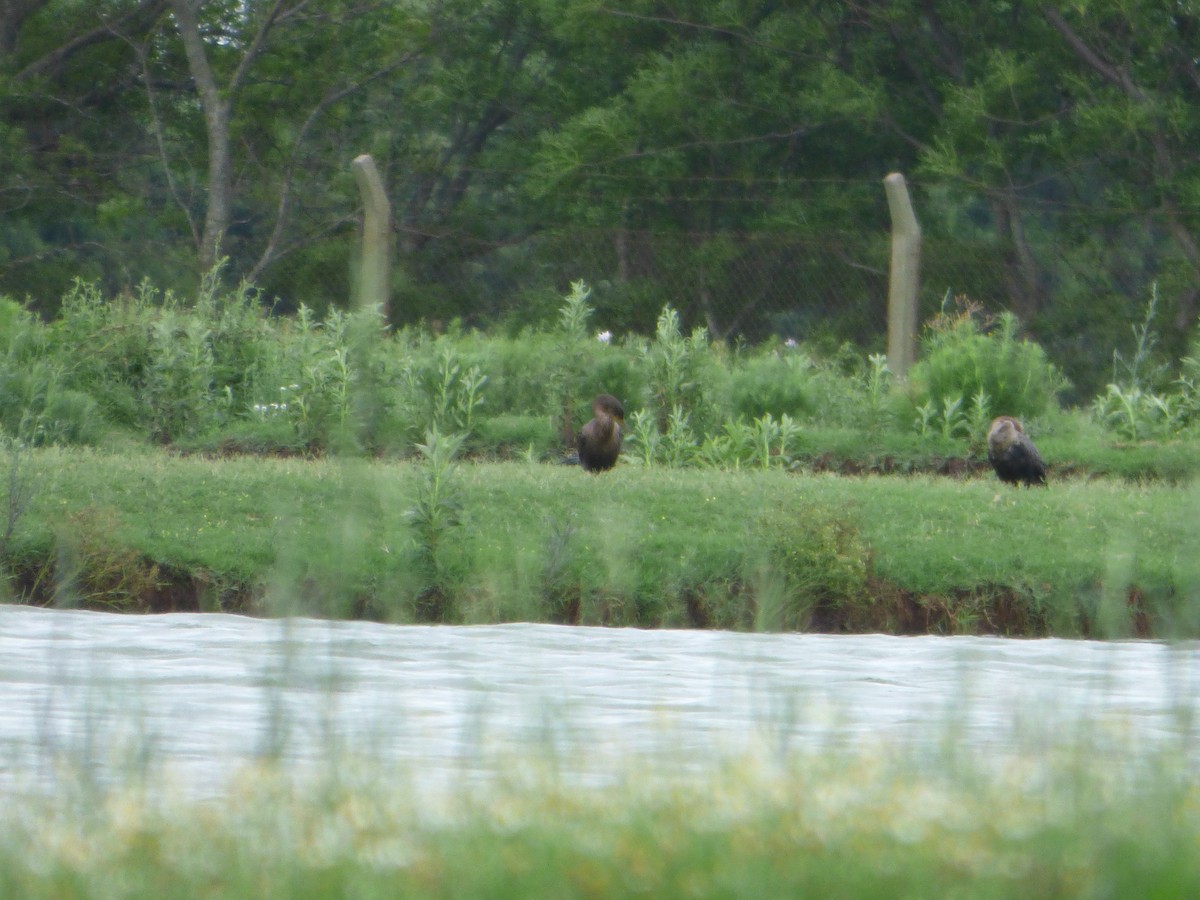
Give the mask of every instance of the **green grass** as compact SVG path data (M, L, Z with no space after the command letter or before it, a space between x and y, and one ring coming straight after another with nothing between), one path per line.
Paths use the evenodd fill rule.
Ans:
M205 801L191 800L154 779L23 800L0 813L0 893L7 897L110 898L154 896L263 897L563 898L628 896L681 897L1053 897L1196 896L1200 888L1200 795L1187 761L1166 751L1139 769L1079 752L1060 757L1018 755L983 772L962 759L921 760L881 750L850 753L805 753L777 759L752 756L713 761L699 772L641 765L604 787L585 787L527 759L485 785L465 786L438 802L419 799L402 773L348 764L307 782L265 765L244 770L226 795Z
M625 464L599 478L559 464L464 462L453 467L463 524L448 528L440 548L440 589L452 599L451 621L537 620L652 626L778 627L778 619L762 618L775 577L798 558L817 568L784 588L792 625L857 630L1200 635L1200 493L1195 486L1078 479L1056 481L1046 490L1010 489L990 477L870 476L853 478L780 472L645 468ZM430 587L407 511L415 504L423 467L413 462L178 457L159 452L44 449L26 460L34 494L7 550L15 591L58 586L57 596L96 606L144 609L148 593L173 597L175 606L414 620L417 596ZM867 579L853 598L831 581L846 574L838 554L867 555Z

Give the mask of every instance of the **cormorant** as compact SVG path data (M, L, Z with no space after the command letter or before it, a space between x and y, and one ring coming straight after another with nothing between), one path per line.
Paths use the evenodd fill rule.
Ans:
M600 394L593 401L593 419L583 426L577 437L577 445L579 460L584 470L591 472L606 471L614 466L619 456L624 425L624 408L618 399L608 394Z
M1036 447L1025 433L1021 424L1016 418L1001 415L992 422L988 435L988 458L1000 480L1010 484L1046 485L1046 465Z

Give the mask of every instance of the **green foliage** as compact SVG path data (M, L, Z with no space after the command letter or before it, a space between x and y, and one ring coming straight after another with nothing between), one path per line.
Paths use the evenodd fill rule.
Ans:
M765 570L759 574L762 584L760 605L756 616L757 628L769 630L803 630L811 627L815 616L862 602L867 595L868 562L871 554L857 527L845 515L812 503L801 502L785 507L772 507L754 524L756 539L763 549Z
M452 585L453 566L449 561L446 545L454 533L463 523L463 495L454 466L454 460L466 438L465 434L443 434L434 428L426 432L425 441L416 446L424 461L422 478L418 485L415 504L404 515L416 533L416 558L418 567L425 577L426 585L417 598L416 613L419 619L429 621L446 621L454 617Z
M52 323L43 350L46 355L62 366L65 383L94 397L101 405L107 418L120 427L146 427L146 406L139 392L146 382L151 359L151 330L159 308L173 308L177 302L173 294L160 295L148 281L143 281L136 294L107 299L96 284L77 280L62 300L59 317Z
M0 512L3 517L3 527L0 533L0 560L8 560L8 548L19 523L27 511L35 486L28 470L27 459L29 449L24 441L0 434L0 445L3 449L6 464L0 474L5 490L4 502ZM0 597L7 601L9 596L6 586L0 583Z
M191 307L143 282L137 294L110 299L80 282L64 300L62 317L46 324L15 304L0 305L0 428L36 446L49 443L94 444L121 434L217 452L412 455L425 431L466 434L471 455L556 457L562 449L564 424L586 421L595 393L616 393L628 409L625 462L660 467L830 467L851 459L859 471L902 471L922 465L917 451L900 437L916 424L926 456L981 453L990 418L1009 411L992 391L1005 391L1019 409L1050 401L1056 373L1033 344L1015 339L1011 317L984 333L970 314L937 322L926 337L931 355L916 366L909 392L898 391L883 356L843 349L827 360L790 345L728 349L698 329L685 339L672 308L664 309L655 341L589 336L585 285L578 283L564 303L564 317L551 331L492 336L454 326L438 337L416 330L388 333L376 311L316 313L304 306L291 317L267 317L248 288L221 292L213 282ZM1200 421L1200 365L1189 356L1175 381L1155 392L1116 385L1091 406L1095 421L1129 441L1180 437ZM1105 461L1102 470L1127 474L1145 463ZM1147 469L1178 477L1177 460ZM1039 417L1039 441L1052 406Z
M289 418L302 442L311 447L320 447L345 431L351 409L351 371L349 365L350 350L346 339L347 315L334 310L325 322L318 321L312 311L302 306L295 320L294 331L284 348L282 374L285 380L279 385Z
M484 402L484 389L489 377L482 374L477 366L464 367L450 343L441 343L432 356L406 360L402 371L398 404L403 418L410 427L434 433L457 433L466 438L474 432L476 411Z
M735 368L730 377L731 402L734 416L749 421L767 414L777 417L785 414L795 418L802 418L814 412L813 388L810 379L811 362L802 354L786 353L750 357Z
M53 357L50 340L45 330L27 311L6 299L0 299L0 434L33 446L52 444L91 444L98 441L105 427L104 417L97 402L88 394L71 387L70 360Z
M930 324L924 335L922 357L910 372L910 396L920 415L921 427L926 428L936 424L944 435L968 434L989 414L1034 418L1049 412L1065 382L1038 345L1016 338L1016 317L1007 313L1000 315L996 329L984 331L975 308L968 306L954 316L941 315Z
M200 32L224 38L204 43L230 119L224 146L215 148L180 33L152 16L125 17L133 0L112 0L108 8L123 29L95 31L88 3L41 4L6 31L6 119L0 127L0 190L9 197L0 244L0 288L51 315L74 278L92 279L117 294L145 275L181 294L194 290L197 236L204 228L206 197L224 197L233 216L219 235L232 279L252 276L282 311L306 305L323 318L349 291L356 197L344 148L373 152L386 165L392 199L403 212L404 268L394 276L395 322L548 323L542 302L531 316L525 305L586 272L607 330L648 335L665 298L687 324L704 322L714 340L831 334L875 350L880 337L875 319L857 314L879 298L885 259L879 162L918 175L917 212L929 235L922 280L966 285L993 308L1013 307L1090 399L1140 283L1161 282L1164 310L1182 324L1195 317L1188 239L1198 180L1189 160L1200 130L1192 118L1192 17L1163 14L1151 4L1078 4L1038 16L1011 4L810 9L796 4L699 4L671 17L570 2L561 6L504 2L332 5L319 17L270 17L255 3L231 17L228 3L197 4ZM720 425L676 395L655 404L661 428L678 401L702 432ZM215 381L242 393L212 321ZM95 393L106 414L138 419L126 396ZM230 151L232 179L205 176L220 149ZM1182 356L1184 327L1163 335L1166 353ZM1118 84L1096 60L1122 60L1129 72ZM274 402L275 386L257 382L252 403ZM977 386L949 390L969 402ZM1069 196L1094 198L1088 205L1057 202Z
M1175 436L1194 418L1191 414L1195 404L1195 380L1188 359L1183 360L1181 376L1170 386L1174 389L1155 392L1155 386L1166 381L1166 367L1153 361L1153 351L1159 339L1153 325L1158 303L1158 291L1155 283L1142 321L1130 326L1135 340L1133 354L1128 360L1117 350L1113 350L1113 380L1107 385L1104 393L1094 399L1090 409L1097 421L1126 440L1135 441L1155 438L1163 439Z
M587 323L593 312L588 303L591 291L583 280L571 282L571 291L563 300L559 313L559 329L566 350L582 345L588 339L588 328Z
M652 466L657 464L661 457L661 434L653 415L648 410L636 410L626 416L626 421L629 431L623 445L623 453L625 457L634 459L644 466Z
M1178 413L1184 426L1193 427L1200 422L1200 346L1193 346L1193 354L1182 359L1179 379L1174 383L1177 389L1176 398Z
M1168 438L1176 434L1183 420L1181 405L1175 396L1150 393L1135 386L1126 388L1114 383L1109 383L1105 394L1093 402L1092 411L1098 421L1125 439L1135 441L1156 438Z
M863 384L865 399L863 406L863 424L869 433L878 433L888 424L891 417L889 399L894 382L893 374L888 366L886 356L882 354L870 354L867 359L867 366L863 378Z
M696 452L695 457L702 464L724 469L789 467L792 462L792 454L801 433L800 425L785 413L778 418L766 413L751 422L740 419L726 422L720 433L708 436Z
M1166 374L1166 366L1153 362L1154 349L1158 342L1158 336L1153 327L1159 301L1157 281L1151 287L1151 295L1141 322L1130 325L1135 341L1133 355L1128 360L1115 348L1113 352L1113 372L1112 383L1126 389L1151 389L1162 382Z
M587 322L593 312L587 301L592 293L582 279L571 283L571 292L564 298L559 313L559 326L557 331L556 362L550 373L550 384L558 431L565 439L574 432L575 408L586 399L587 389L584 383L585 377L586 349L588 341ZM612 389L606 388L595 393L606 392L611 393Z
M700 429L704 429L711 423L714 413L709 399L715 392L723 374L714 356L710 351L707 332L704 328L696 328L690 337L682 336L679 314L669 305L664 307L658 319L654 340L643 351L649 386L649 404L660 430L667 431L671 414L676 407L686 412Z
M44 409L31 420L25 420L15 433L30 441L35 446L50 444L66 446L93 445L99 442L104 430L104 423L97 403L91 396L80 391L59 388L48 392Z
M202 427L211 427L217 400L215 393L211 333L201 317L172 309L164 309L152 326L143 392L148 408L148 424L152 439L165 444L193 434Z

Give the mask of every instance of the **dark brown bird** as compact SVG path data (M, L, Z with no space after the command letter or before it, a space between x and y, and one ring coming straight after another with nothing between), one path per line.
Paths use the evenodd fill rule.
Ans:
M583 426L577 437L577 445L579 460L584 470L591 472L607 471L614 466L620 453L624 420L623 405L613 396L601 393L593 401L593 419Z
M1017 419L1007 416L1000 416L992 422L988 435L988 458L1000 480L1004 483L1046 486L1046 465L1034 444L1024 432L1022 425Z

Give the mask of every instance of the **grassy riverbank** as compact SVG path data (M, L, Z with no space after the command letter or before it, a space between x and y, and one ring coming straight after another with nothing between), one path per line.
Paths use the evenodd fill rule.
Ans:
M457 463L185 457L135 446L121 451L49 448L23 453L14 470L26 498L3 550L12 600L131 610L196 609L464 622L525 620L649 626L1026 634L1195 636L1200 633L1200 494L1194 486L1074 479L1057 481L1047 490L1012 490L989 478L865 476L622 466L601 477L587 476L576 467L535 463Z
M146 896L504 898L648 896L995 897L1186 897L1200 892L1200 799L1187 761L1165 753L1151 765L1124 768L1111 758L1081 752L1061 759L1040 753L979 772L965 759L918 762L878 752L728 760L698 776L632 770L626 780L601 788L568 783L524 760L489 789L473 788L434 808L417 802L406 778L341 767L329 780L312 786L268 767L250 769L219 800L191 801L152 779L98 792L94 785L9 805L0 818L0 891L4 896L70 898Z

